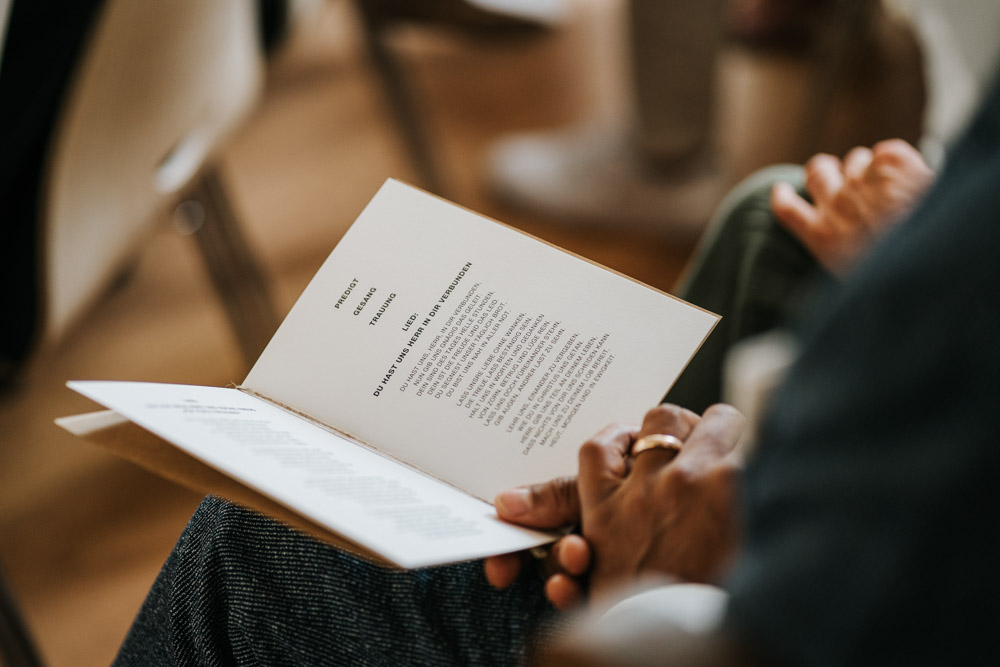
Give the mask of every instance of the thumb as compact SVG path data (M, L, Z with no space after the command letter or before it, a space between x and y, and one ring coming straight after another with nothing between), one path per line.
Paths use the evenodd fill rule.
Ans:
M563 477L541 484L513 488L500 493L494 501L500 518L514 523L537 528L556 528L579 522L580 518L580 505L576 477Z

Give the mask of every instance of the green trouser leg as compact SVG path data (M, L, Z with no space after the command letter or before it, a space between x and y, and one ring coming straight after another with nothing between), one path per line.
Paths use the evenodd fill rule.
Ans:
M802 191L804 176L800 166L779 165L756 172L739 184L722 202L701 243L677 294L688 301L722 316L721 321L664 399L700 413L710 405L721 400L723 366L726 354L733 344L745 338L780 326L800 312L817 286L833 281L800 242L784 229L771 213L769 198L771 186L778 181L788 181Z

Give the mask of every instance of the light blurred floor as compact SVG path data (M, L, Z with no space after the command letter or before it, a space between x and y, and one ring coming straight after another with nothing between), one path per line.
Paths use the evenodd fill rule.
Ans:
M55 348L39 351L21 385L0 398L0 556L47 662L53 665L108 665L147 590L199 497L118 461L65 434L51 423L54 417L91 410L94 406L63 387L68 379L128 379L220 385L241 380L245 371L191 242L166 222L142 250L128 279ZM343 2L329 3L273 64L265 101L224 156L224 167L238 208L270 272L283 313L381 182L389 176L415 181L361 51L353 19ZM692 248L692 239L606 229L585 231L554 225L495 207L484 194L478 168L488 142L508 131L556 126L598 113L621 113L610 100L621 93L612 60L597 76L580 68L580 56L617 18L619 3L576 0L580 15L558 34L522 42L481 44L417 31L399 36L397 45L407 58L453 199L665 290L673 284ZM729 49L723 59L719 140L734 174L795 153L788 130L806 105L810 65L794 57L756 54ZM600 48L615 49L613 37Z

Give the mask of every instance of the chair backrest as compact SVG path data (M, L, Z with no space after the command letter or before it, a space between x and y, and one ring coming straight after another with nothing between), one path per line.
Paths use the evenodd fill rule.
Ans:
M158 0L151 2L108 0L87 45L51 145L43 206L44 339L56 339L106 286L155 221L176 201L180 192L251 109L261 90L263 73L255 3L244 0Z

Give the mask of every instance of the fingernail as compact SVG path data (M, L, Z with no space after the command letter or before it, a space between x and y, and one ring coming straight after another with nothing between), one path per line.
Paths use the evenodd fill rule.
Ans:
M528 513L531 509L531 494L529 490L525 488L515 488L501 493L497 498L497 503L504 514L513 517L520 516Z

